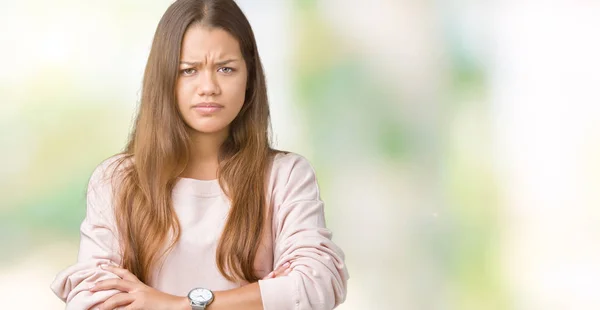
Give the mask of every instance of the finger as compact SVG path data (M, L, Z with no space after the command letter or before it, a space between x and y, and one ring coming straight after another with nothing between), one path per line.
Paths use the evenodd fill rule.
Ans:
M91 289L90 287L90 291L94 292L97 291L115 289L119 290L123 292L128 292L132 291L135 287L135 283L121 279L108 279L110 280L105 280L97 282Z
M118 307L123 307L128 305L134 302L136 300L135 299L134 295L126 293L119 293L114 295L107 300L102 304L100 305L99 310L112 310Z
M293 269L290 267L286 269L281 276L287 276Z
M105 264L99 266L103 269L111 272L125 280L133 282L139 282L139 279L128 270L123 268L118 267Z
M286 262L275 270L273 272L273 277L275 278L279 276L283 275L284 272L290 267L290 263L288 262Z

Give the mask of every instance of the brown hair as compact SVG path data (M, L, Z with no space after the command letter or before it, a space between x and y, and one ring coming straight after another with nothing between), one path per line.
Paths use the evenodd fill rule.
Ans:
M265 79L253 32L247 19L233 0L178 0L169 7L160 21L155 34L143 79L141 102L131 135L118 165L122 167L119 179L119 186L115 186L115 210L117 227L119 232L123 268L128 269L142 281L148 283L155 265L180 239L180 225L172 206L171 192L189 160L191 141L186 126L178 110L175 93L181 46L185 31L192 25L220 28L228 32L238 40L248 71L247 87L245 101L241 110L230 126L229 136L222 146L219 155L218 180L231 202L230 212L218 245L216 259L219 270L227 280L254 282L258 280L253 267L257 249L263 233L263 225L266 218L266 176L269 162L276 151L269 146L269 111ZM126 161L132 164L121 165Z

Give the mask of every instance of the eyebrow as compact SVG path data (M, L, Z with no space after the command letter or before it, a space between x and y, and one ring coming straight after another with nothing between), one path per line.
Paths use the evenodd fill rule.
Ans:
M238 61L238 59L228 59L216 63L217 66L221 66L225 65L229 63ZM181 65L197 66L202 64L202 62L195 62L181 61L180 64Z

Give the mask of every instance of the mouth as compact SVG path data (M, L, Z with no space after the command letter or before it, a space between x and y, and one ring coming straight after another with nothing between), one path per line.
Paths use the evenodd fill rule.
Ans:
M193 104L192 109L203 114L208 114L217 112L223 109L224 107L225 106L212 102L207 102L203 103Z

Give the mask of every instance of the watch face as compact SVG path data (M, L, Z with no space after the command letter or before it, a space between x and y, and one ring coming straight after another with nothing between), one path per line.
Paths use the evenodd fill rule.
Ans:
M212 293L210 290L202 288L196 288L189 293L189 298L192 300L196 302L207 302L211 300L212 298Z

